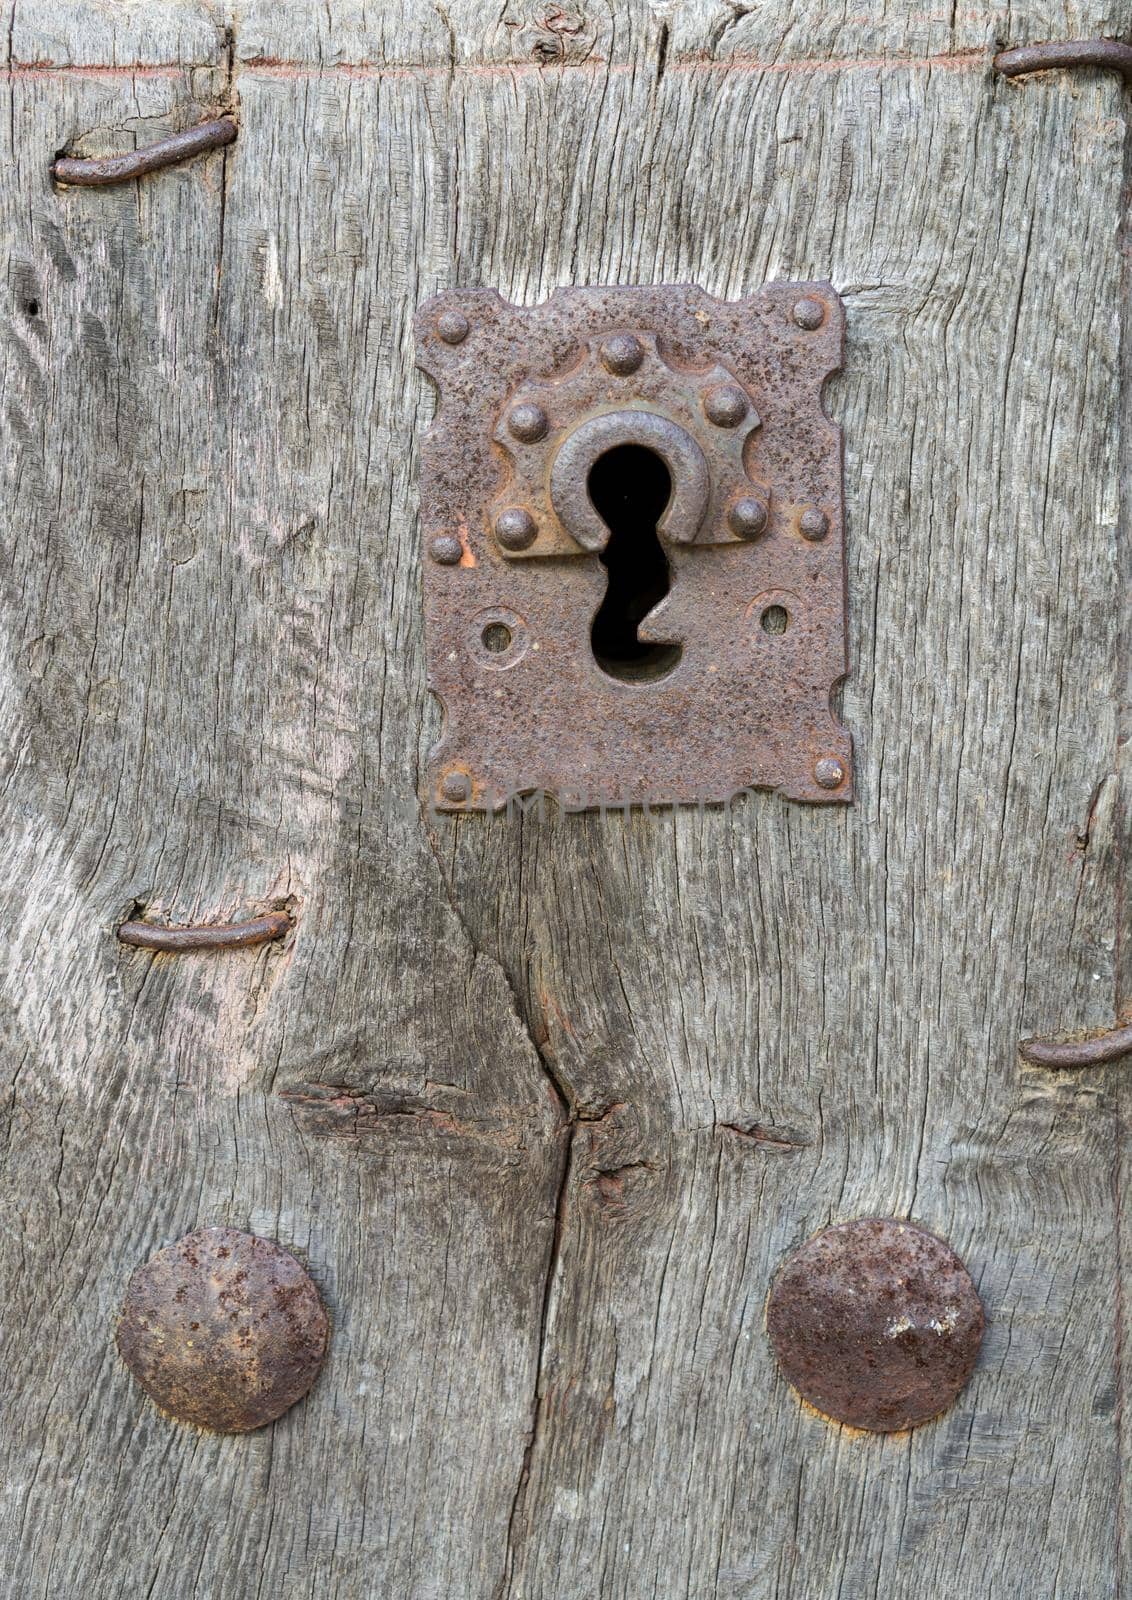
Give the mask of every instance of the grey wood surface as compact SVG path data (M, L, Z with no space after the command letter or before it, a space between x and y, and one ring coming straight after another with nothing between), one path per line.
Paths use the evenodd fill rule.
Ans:
M23 1598L615 1600L1119 1595L1128 1569L1121 1464L1128 1107L1119 1068L1071 1077L1020 1067L1019 1033L1107 1023L1132 990L1118 894L1130 829L1117 775L1120 706L1128 700L1128 539L1121 537L1121 257L1126 105L1119 79L1082 72L1005 85L988 70L995 43L1128 30L1132 14L1087 3L973 9L802 4L388 5L8 0L4 86L4 565L0 568L5 1116L0 1591ZM530 303L561 283L692 281L731 297L774 277L831 277L848 306L847 364L827 398L845 433L851 669L841 710L856 739L856 806L808 809L759 795L731 813L428 819L415 788L439 715L423 687L416 463L435 400L413 365L412 309L440 287L483 284ZM941 1421L889 1439L842 1431L807 1412L777 1374L762 1330L766 1289L783 1254L832 1218L906 1214L947 1237L970 1265L991 1320L975 1380ZM164 1242L208 1222L269 1234L308 1260L335 1322L329 1364L308 1400L258 1435L216 1439L155 1412L115 1357L112 1327L130 1270ZM53 192L46 169L57 149L105 154L183 126L231 105L242 130L229 150L118 190ZM235 917L285 904L296 919L284 948L179 957L120 950L113 929L133 909L159 920Z

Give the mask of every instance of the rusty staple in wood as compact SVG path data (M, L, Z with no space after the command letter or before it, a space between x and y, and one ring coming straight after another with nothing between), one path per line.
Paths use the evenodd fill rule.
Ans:
M1132 1021L1088 1038L1058 1042L1035 1037L1020 1041L1019 1051L1024 1060L1033 1065L1054 1069L1071 1069L1110 1064L1132 1053Z
M1111 69L1121 73L1126 82L1132 82L1132 45L1109 39L1092 39L1052 42L1016 47L999 52L993 59L994 69L1003 76L1011 77L1058 68L1094 67Z
M137 921L124 922L118 929L118 939L124 944L157 951L181 951L215 948L246 948L277 939L285 935L293 925L287 912L277 911L241 923L180 926L163 926Z
M103 186L126 182L196 155L229 144L237 138L238 128L232 117L220 117L128 153L102 158L59 157L51 166L51 175L56 182L80 186Z

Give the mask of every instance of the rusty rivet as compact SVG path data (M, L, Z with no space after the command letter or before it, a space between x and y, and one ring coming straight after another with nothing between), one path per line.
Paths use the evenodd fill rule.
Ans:
M807 297L798 301L793 308L793 317L795 322L799 327L808 331L813 331L820 327L825 319L826 309L822 301L811 297Z
M801 1396L828 1418L872 1431L891 1432L936 1418L957 1396L973 1372L985 1326L984 1310L966 1267L947 1244L918 1225L893 1219L866 1218L829 1226L789 1256L776 1277L767 1303L767 1331L784 1375Z
M610 373L621 376L629 375L639 369L644 357L644 349L640 341L631 334L619 334L612 336L603 342L600 348L600 358L603 365Z
M825 789L834 789L840 786L845 778L845 769L841 761L835 758L827 757L817 760L814 769L814 778L818 785Z
M499 543L507 550L525 550L535 541L538 530L534 519L528 511L521 507L509 507L500 512L494 523L494 530Z
M827 515L818 508L810 506L803 510L799 519L799 530L803 538L810 542L817 542L823 539L829 531L829 521Z
M453 534L442 534L435 537L430 543L429 550L432 559L442 565L454 565L459 563L462 557L463 549L460 539Z
M721 385L709 391L704 400L704 411L709 420L717 426L728 428L737 426L748 413L748 401L742 391L732 385Z
M310 1390L323 1364L329 1339L329 1321L315 1284L301 1264L277 1243L227 1227L200 1228L160 1251L131 1275L117 1332L117 1347L129 1370L158 1406L176 1419L224 1434L254 1430L278 1418Z
M547 414L540 406L529 403L520 403L510 413L508 419L508 429L516 439L526 443L538 442L546 435L549 425Z
M761 534L767 526L769 512L766 502L754 496L744 496L734 502L728 513L728 524L732 532L741 538L748 539L754 538Z
M469 321L463 314L455 310L446 310L437 318L436 331L442 341L453 346L460 344L466 339L470 330Z
M465 804L469 798L471 793L471 784L469 776L463 772L456 769L445 774L440 786L443 799L449 804Z

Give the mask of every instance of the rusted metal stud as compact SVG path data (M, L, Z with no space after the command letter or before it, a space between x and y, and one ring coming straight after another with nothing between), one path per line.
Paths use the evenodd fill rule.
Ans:
M444 776L441 782L441 793L444 801L450 804L457 805L466 803L471 794L471 781L467 774L457 769L449 772Z
M835 789L843 783L845 778L845 769L842 763L835 758L820 758L815 764L814 771L814 777L817 784L824 789Z
M728 513L728 527L740 538L749 539L757 537L766 530L770 510L764 500L751 496L743 496L734 502Z
M615 375L626 376L636 371L641 365L644 355L644 350L640 341L631 334L619 334L612 336L603 342L600 348L600 359L606 370Z
M829 526L829 520L825 513L815 507L806 507L802 512L799 519L799 530L803 538L810 542L818 542L827 536Z
M722 385L709 391L704 400L704 411L709 421L719 427L730 428L736 427L747 416L749 408L747 397L736 386Z
M442 312L438 317L436 323L436 331L442 341L452 346L458 345L464 341L470 331L470 324L467 318L458 311L450 309Z
M1061 1070L1104 1065L1119 1061L1132 1053L1132 1022L1118 1025L1102 1033L1086 1038L1058 1041L1034 1037L1021 1041L1018 1048L1022 1058L1032 1065Z
M1003 76L1012 77L1059 68L1105 68L1120 72L1126 82L1132 82L1132 45L1109 39L1091 39L1051 42L1010 48L996 54L993 60L994 69Z
M104 158L58 157L51 166L51 175L56 182L76 186L106 186L128 181L230 143L236 139L238 131L237 123L230 116L211 120L132 152Z
M972 1374L984 1332L985 1316L976 1289L963 1263L947 1244L918 1225L893 1219L866 1218L827 1227L788 1257L774 1281L767 1303L767 1333L784 1374L801 1396L827 1418L871 1431L892 1432L934 1419L953 1402Z
M545 411L539 406L532 404L519 404L513 408L508 417L508 428L513 437L525 443L535 443L545 437L549 426L549 420Z
M119 941L124 944L156 951L184 951L212 948L248 948L283 937L292 927L292 919L286 911L276 911L240 923L173 926L162 926L139 921L126 921L116 930Z
M462 557L463 549L461 542L455 535L443 534L434 538L430 543L429 550L432 559L442 565L454 565L459 563Z
M277 1243L226 1227L208 1227L192 1232L156 1254L131 1277L117 1331L117 1347L128 1369L162 1411L181 1421L220 1433L245 1433L274 1421L309 1392L323 1364L329 1340L329 1321L316 1285L301 1264Z
M823 324L826 313L826 308L822 301L811 297L806 297L797 301L793 308L793 317L796 325L807 331L815 331Z
M495 520L494 530L499 543L507 550L525 550L533 543L537 535L538 529L534 519L526 509L519 507L511 507L503 510Z

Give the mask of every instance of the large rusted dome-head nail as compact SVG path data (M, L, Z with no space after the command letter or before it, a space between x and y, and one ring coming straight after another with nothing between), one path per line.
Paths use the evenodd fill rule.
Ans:
M788 1257L772 1286L767 1307L768 1335L785 1376L802 1397L827 1417L870 1431L898 1431L934 1418L953 1402L973 1372L984 1329L984 1312L970 1275L952 1248L934 1235L911 1222L867 1217L826 1228Z
M277 1243L229 1228L213 1227L199 1229L160 1251L134 1272L127 1290L117 1334L118 1351L135 1378L161 1409L178 1420L224 1434L251 1431L275 1420L308 1392L323 1365L329 1338L329 1321L315 1284L301 1264Z

